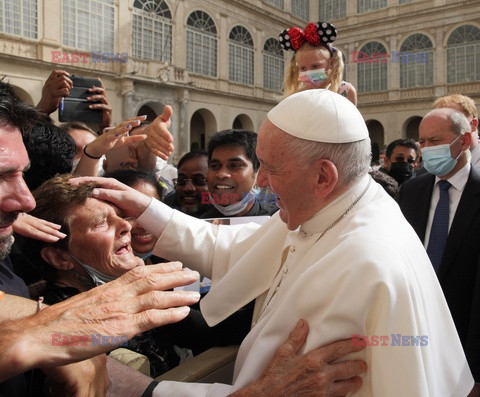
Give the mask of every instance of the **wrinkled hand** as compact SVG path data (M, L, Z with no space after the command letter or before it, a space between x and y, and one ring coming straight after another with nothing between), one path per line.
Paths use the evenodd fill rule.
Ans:
M100 186L92 191L92 197L107 201L112 203L122 210L126 216L137 218L142 214L149 205L152 199L152 198L120 182L113 178L91 177L81 177L71 179L69 182L75 185L78 185L82 183L94 182Z
M91 102L100 102L89 105L89 109L98 109L102 110L102 116L101 131L105 128L111 127L112 123L112 108L110 104L106 95L106 91L102 81L100 79L101 87L92 87L87 90L92 94L85 99Z
M69 77L69 73L63 70L53 70L47 79L42 89L42 96L36 107L39 112L48 115L55 111L58 107L62 97L68 97L73 86L73 83Z
M0 382L13 376L33 368L63 365L83 360L109 351L140 333L159 326L180 321L188 315L190 308L187 306L196 303L201 295L197 292L171 289L196 282L199 276L197 272L182 269L182 264L177 261L158 265L142 266L133 269L117 279L54 305L45 308L41 311L27 317L10 321L5 321L0 324L0 346L2 350L0 357ZM98 336L108 338L108 343L93 343Z
M47 376L45 389L50 396L58 397L69 396L94 397L106 395L107 390L109 386L109 379L106 366L106 355L103 354L80 362L57 367L47 367L42 369Z
M173 112L170 106L166 105L162 114L156 118L153 122L148 125L144 132L147 136L145 144L149 150L157 156L165 160L167 160L170 155L173 151L173 138L168 129L171 124L171 117Z
M294 396L298 395L307 396L343 396L360 388L363 380L358 376L366 371L366 364L359 360L353 360L336 363L334 362L350 353L362 350L363 347L353 346L352 339L336 342L313 350L303 355L297 354L305 342L308 334L308 325L304 320L300 320L289 336L285 343L278 348L258 381L232 394L232 396L239 397L256 395L267 396Z
M61 239L65 238L66 234L60 232L61 225L56 224L27 214L23 213L16 220L13 225L14 232L26 237L52 243L56 242Z

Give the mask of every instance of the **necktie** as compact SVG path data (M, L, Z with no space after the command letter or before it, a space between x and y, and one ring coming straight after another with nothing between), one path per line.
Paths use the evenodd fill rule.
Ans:
M438 269L442 260L444 250L448 235L449 217L449 194L448 189L452 186L447 180L442 180L437 183L440 189L440 196L435 211L430 234L429 243L427 249L427 253L436 272Z

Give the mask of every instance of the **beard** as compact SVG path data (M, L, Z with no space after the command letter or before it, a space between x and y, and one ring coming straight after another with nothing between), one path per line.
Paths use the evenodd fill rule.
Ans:
M14 241L14 238L12 234L1 236L0 237L0 260L2 260L6 258L10 252L12 246Z
M12 233L6 235L0 235L0 261L6 258L10 252L11 248L13 244L14 240ZM0 225L9 225L13 223L17 219L19 212L10 212L8 213L0 213Z

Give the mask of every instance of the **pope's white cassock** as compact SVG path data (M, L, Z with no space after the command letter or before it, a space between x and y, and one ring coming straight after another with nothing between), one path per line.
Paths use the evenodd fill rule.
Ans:
M212 289L200 304L203 314L210 325L216 324L256 297L253 328L242 343L236 362L233 386L161 382L154 392L153 396L225 396L257 379L279 345L285 341L298 320L302 318L308 322L310 330L303 352L358 334L380 342L348 357L363 359L369 367L363 385L354 396L451 397L466 396L473 386L473 380L440 286L424 248L413 230L402 215L397 205L384 191L382 187L364 176L349 190L294 231L289 231L276 213L265 225L224 226L214 225L165 208L163 204L154 200L138 220L143 226L160 236L154 254L173 260L180 260L213 280ZM333 223L346 212L338 223Z
M368 366L363 385L355 396L393 397L452 397L467 396L474 383L455 328L435 273L422 244L394 201L379 185L372 180L365 170L347 190L311 217L296 230L290 232L277 213L265 225L226 226L214 225L177 212L154 200L139 219L141 225L159 237L153 253L164 258L181 261L213 280L211 290L201 302L202 313L210 325L216 324L256 298L252 329L241 345L236 362L233 386L161 382L154 391L154 396L225 396L257 380L276 350L287 338L299 319L305 319L309 325L310 331L302 353L332 342L359 334L378 344L346 357L364 360ZM311 147L309 141L325 144L359 144L341 148L356 148L365 157L370 145L368 129L358 109L347 99L329 90L313 89L290 95L267 113L267 121L260 128L257 152L278 165L277 154L282 152L270 147L272 137L283 137L283 133L303 140ZM295 179L282 173L283 163L278 171L274 165L272 177L264 168L262 183L278 184L281 178ZM317 171L313 165L308 175L306 193L314 189L311 174ZM285 196L293 201L293 195L285 190L279 196L279 202L286 207ZM358 154L359 169L366 169L369 161ZM288 157L288 161L301 163L295 154ZM345 164L334 164L337 169L345 169Z

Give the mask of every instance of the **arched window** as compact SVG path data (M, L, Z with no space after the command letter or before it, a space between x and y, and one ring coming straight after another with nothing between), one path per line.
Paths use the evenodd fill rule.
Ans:
M309 19L309 0L294 0L296 1L292 1L292 15L293 15L308 22Z
M110 53L114 53L114 4L113 0L62 0L62 19L63 45L78 49L97 52Z
M388 58L379 56L374 54L388 54L385 48L380 42L369 42L360 49L361 56L361 61L357 65L357 70L358 92L370 92L387 90L387 66Z
M368 12L377 10L382 8L386 8L387 6L387 0L357 0L357 12L360 13Z
M346 15L346 0L319 0L319 21L329 21L345 17Z
M216 77L217 73L217 31L214 22L209 15L201 11L194 11L189 16L187 20L187 43L186 50L187 70L199 74L207 76Z
M0 4L0 32L36 39L37 37L37 0L25 0L21 1L17 0L3 0Z
M457 83L475 81L480 81L480 29L472 25L463 25L454 30L448 39L447 46L447 83Z
M171 62L172 52L172 16L169 8L164 0L135 0L133 11L133 57L140 58Z
M229 77L232 81L244 84L253 85L254 79L254 57L253 40L251 34L243 26L236 26L230 31L229 40Z
M410 36L402 43L399 53L392 52L390 60L392 63L396 62L400 62L400 88L406 88L433 85L433 46L431 41L426 35L417 33Z
M280 46L279 41L273 38L269 38L265 43L264 48L264 88L277 91L281 91L282 87L284 71L284 60L283 51Z

